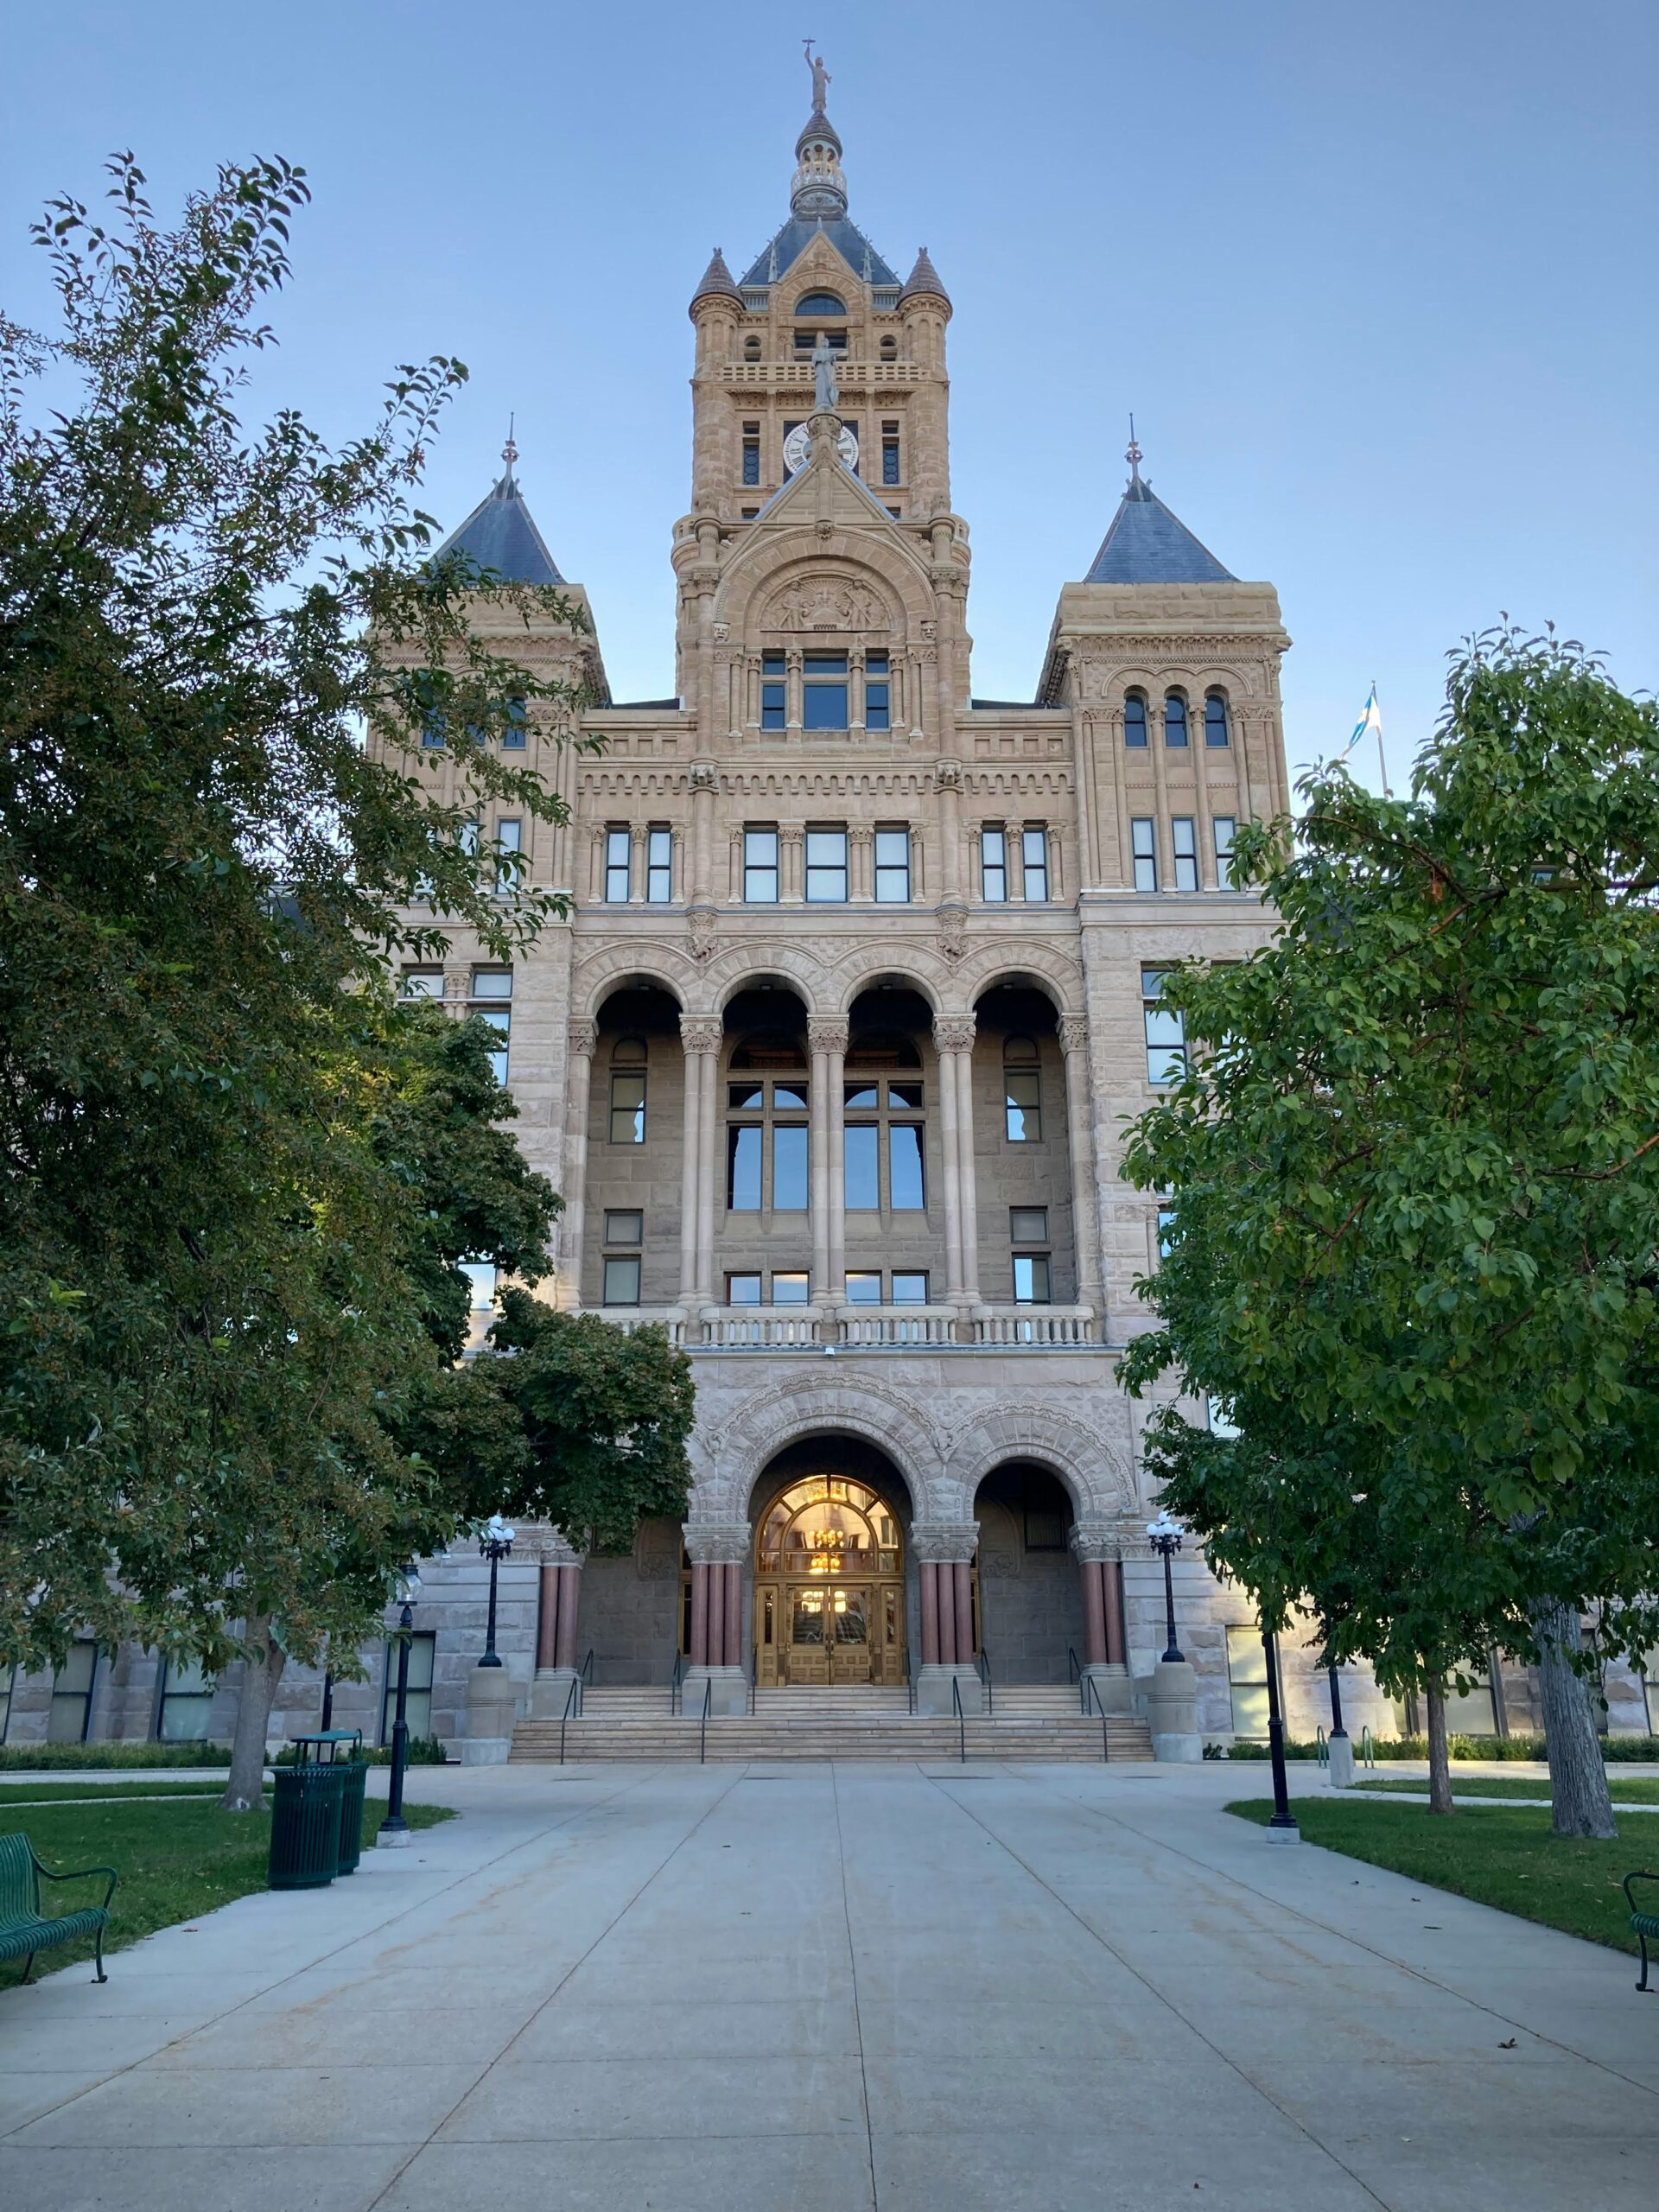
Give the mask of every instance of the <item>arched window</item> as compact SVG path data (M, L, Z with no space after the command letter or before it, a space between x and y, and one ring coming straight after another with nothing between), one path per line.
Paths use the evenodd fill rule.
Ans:
M1212 690L1206 694L1205 708L1205 744L1209 748L1226 748L1230 742L1230 733L1227 699L1223 692Z
M644 1144L645 1134L646 1077L646 1046L642 1038L620 1038L612 1050L611 1059L608 1136L612 1143Z
M919 1056L913 1039L899 1030L861 1028L850 1044L843 1062L843 1187L847 1211L880 1214L919 1211L925 1210L924 1084L919 1078ZM861 1296L880 1298L880 1273L867 1270Z
M1126 747L1146 747L1148 742L1147 701L1144 694L1138 690L1132 690L1126 695L1124 704L1124 735Z
M746 360L757 361L761 358L761 340L758 335L747 336L744 341L744 357Z
M1174 690L1166 694L1164 704L1164 726L1166 743L1168 747L1186 747L1189 742L1187 708L1184 695Z
M844 316L847 313L845 303L838 296L826 290L817 290L804 296L798 303L795 311L797 318L810 316Z
M1041 1141L1040 1074L1036 1041L1028 1035L1011 1034L1004 1043L1005 1128L1009 1142L1033 1142Z
M895 336L888 334L881 338L880 345L880 358L884 360L893 360L896 359L897 350L897 340Z

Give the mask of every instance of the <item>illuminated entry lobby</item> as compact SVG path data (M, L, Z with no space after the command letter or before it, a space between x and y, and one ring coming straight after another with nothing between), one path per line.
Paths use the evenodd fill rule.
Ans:
M905 1680L904 1566L899 1524L894 1510L868 1484L841 1476L818 1475L792 1484L778 1494L760 1522L754 1565L754 1647L758 1684L899 1684Z

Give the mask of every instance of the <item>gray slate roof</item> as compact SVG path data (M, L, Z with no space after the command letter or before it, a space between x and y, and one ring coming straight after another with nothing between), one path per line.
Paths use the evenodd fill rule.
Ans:
M1090 583L1212 582L1236 581L1156 496L1138 473L1134 474L1084 581Z
M486 498L439 548L437 558L454 551L464 555L480 569L488 570L508 581L538 585L562 585L564 582L524 502L510 467Z
M949 302L949 296L924 245L919 251L913 268L899 295L901 300L923 295L934 296Z
M777 276L782 277L815 237L822 233L842 257L856 276L862 278L868 254L870 275L868 281L877 286L896 286L900 280L855 224L844 218L827 222L812 222L792 217L780 229L740 281L746 288L770 283L774 253Z

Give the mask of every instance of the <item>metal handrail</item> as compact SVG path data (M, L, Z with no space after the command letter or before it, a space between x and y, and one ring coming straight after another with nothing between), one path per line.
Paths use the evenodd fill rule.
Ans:
M1083 1707L1084 1717L1088 1715L1089 1702L1092 1701L1102 1724L1103 1763L1109 1763L1109 1740L1106 1711L1101 1700L1095 1677L1091 1675L1084 1677Z
M590 1687L595 1684L595 1648L591 1646L578 1671L578 1681Z
M756 1711L756 1697L758 1683L758 1645L752 1643L747 1698L747 1710L750 1716L754 1717Z
M986 1713L994 1717L994 1694L988 1652L982 1648L975 1656L975 1665L984 1688Z
M960 1696L959 1680L953 1673L952 1677L952 1689L953 1705L958 1725L959 1737L959 1761L965 1764L965 1716Z
M706 1677L703 1700L700 1725L700 1764L706 1763L706 1746L708 1722L710 1715L712 1691L712 1677Z
M582 1708L582 1677L578 1673L570 1681L561 1720L559 1761L560 1764L565 1764L566 1750L566 1730L574 1706L575 1716L580 1718Z
M1083 1669L1073 1647L1068 1646L1068 1653L1069 1681L1080 1682L1083 1675Z
M1318 1725L1315 1732L1315 1753L1317 1764L1322 1766L1329 1766L1329 1750L1327 1738L1322 1725Z
M1376 1764L1374 1734L1369 1723L1362 1727L1358 1755L1359 1764L1363 1767L1375 1770Z
M669 1689L669 1710L671 1717L682 1710L682 1686L686 1667L685 1656L677 1650L671 1671Z

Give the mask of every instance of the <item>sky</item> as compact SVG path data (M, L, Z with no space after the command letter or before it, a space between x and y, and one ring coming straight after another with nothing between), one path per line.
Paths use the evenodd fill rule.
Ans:
M671 525L690 499L690 296L715 242L741 270L785 216L795 137L810 105L801 37L820 35L856 222L902 274L925 241L951 294L953 503L972 527L974 691L999 699L1032 696L1060 586L1084 575L1121 495L1130 410L1155 490L1235 575L1275 583L1293 643L1283 672L1292 768L1340 748L1376 681L1395 783L1435 724L1449 648L1503 613L1601 647L1625 689L1655 687L1659 321L1655 244L1659 12L1649 0L1162 0L841 3L833 12L496 0L290 0L282 10L193 0L11 2L0 92L0 308L46 327L54 304L27 227L52 193L95 199L109 151L132 148L165 214L225 162L276 153L304 165L314 193L250 408L294 404L331 440L365 428L396 363L456 353L472 372L433 452L424 504L449 527L490 487L512 411L524 492L563 573L588 588L614 696L660 697L673 689Z

